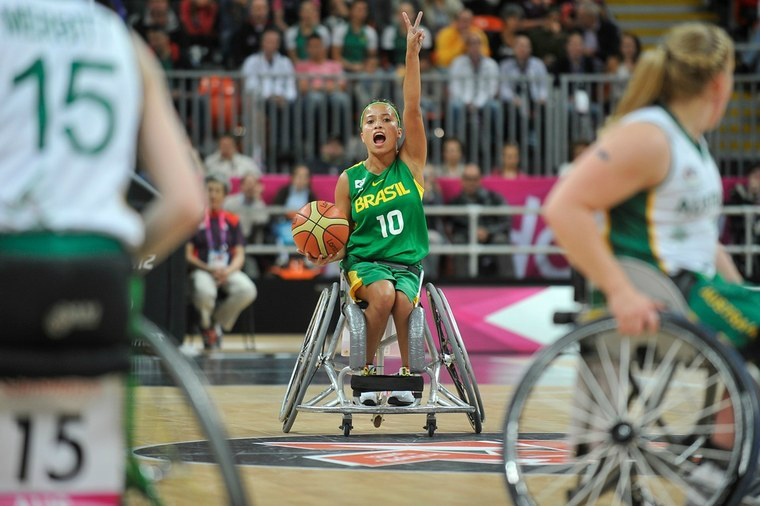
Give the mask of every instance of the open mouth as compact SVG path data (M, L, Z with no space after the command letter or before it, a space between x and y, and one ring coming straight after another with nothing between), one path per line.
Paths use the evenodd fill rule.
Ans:
M375 146L381 146L385 143L386 139L386 137L384 133L380 132L376 132L373 136L373 142Z

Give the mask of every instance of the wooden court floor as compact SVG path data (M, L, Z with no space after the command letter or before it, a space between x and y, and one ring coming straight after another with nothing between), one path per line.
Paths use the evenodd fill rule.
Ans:
M336 506L349 503L412 506L509 505L503 475L495 472L442 472L369 470L242 466L241 472L254 503L259 506L314 505ZM326 435L339 435L340 415L300 412L290 434L284 434L278 416L286 384L218 384L210 386L211 395L223 418L230 438L279 438ZM176 388L168 386L142 386L137 389L135 443L137 447L204 439ZM168 505L225 505L220 478L214 465L194 464L175 464L161 490ZM362 435L423 434L424 414L387 416L380 429L373 427L369 416L354 415L354 429L347 441L361 441ZM479 383L487 415L482 438L491 440L502 431L503 418L510 393L509 385ZM471 436L473 432L464 414L453 413L438 415L438 434L455 433ZM256 348L261 354L297 352L301 339L257 338ZM235 359L235 350L242 349L242 341L230 340L224 344L231 361Z

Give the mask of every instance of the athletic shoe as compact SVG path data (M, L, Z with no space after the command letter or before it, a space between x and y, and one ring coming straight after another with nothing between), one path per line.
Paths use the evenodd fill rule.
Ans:
M367 406L377 406L379 403L379 396L377 392L362 392L358 398L358 403ZM361 376L373 376L377 374L375 365L371 364L366 364L361 372Z
M217 347L219 338L214 327L206 329L201 329L201 334L203 341L205 350L210 350Z
M415 399L414 394L410 391L392 391L388 399L388 403L392 405L399 406L408 406L414 403ZM398 376L408 377L412 376L410 370L406 367L401 367L398 372Z

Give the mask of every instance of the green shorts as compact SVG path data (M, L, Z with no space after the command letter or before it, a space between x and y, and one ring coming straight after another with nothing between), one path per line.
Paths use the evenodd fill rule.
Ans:
M760 323L760 290L752 289L752 285L741 285L728 282L718 275L711 279L696 273L696 279L687 296L687 302L699 322L712 329L725 335L731 343L749 360L760 363L760 357L747 357L747 352L757 349L758 327Z
M421 277L417 274L401 268L396 268L383 264L366 261L361 261L350 257L341 265L347 274L350 287L350 294L353 299L357 300L355 293L362 285L367 286L377 281L384 280L390 281L394 286L396 291L402 291L414 305L417 302L421 286ZM419 264L413 267L422 270Z

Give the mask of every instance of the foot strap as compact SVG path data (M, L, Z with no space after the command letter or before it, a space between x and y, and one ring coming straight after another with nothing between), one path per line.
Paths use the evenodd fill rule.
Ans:
M411 391L415 398L421 398L424 385L424 381L422 376L375 375L369 376L361 376L355 375L351 377L351 387L353 391L353 395L357 397L362 393L367 392L390 391Z

